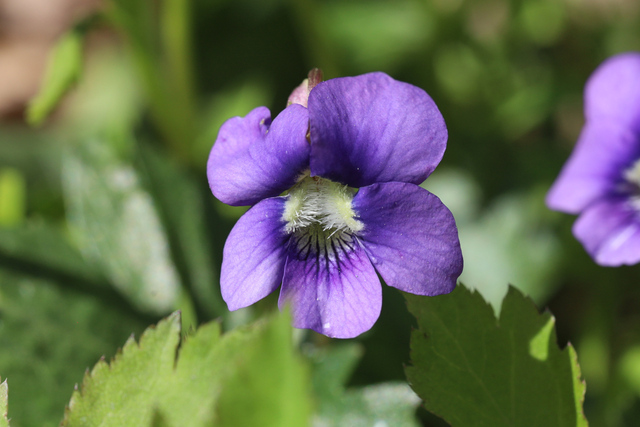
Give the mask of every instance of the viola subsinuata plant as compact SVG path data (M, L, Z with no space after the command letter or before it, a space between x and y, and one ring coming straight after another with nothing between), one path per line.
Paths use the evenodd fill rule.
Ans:
M288 105L274 120L266 107L256 108L246 116L229 119L221 128L208 160L207 173L211 190L218 199L230 205L253 205L237 222L226 241L221 272L221 293L230 310L247 307L281 287L278 306L291 305L294 327L311 329L331 337L350 338L369 330L380 315L383 293L376 271L388 285L410 293L432 296L452 292L463 265L456 224L451 213L437 197L419 186L438 165L446 149L447 131L443 117L429 95L418 87L394 80L384 73L372 73L354 77L337 78L322 82L319 70L312 70L308 79L291 94Z
M574 151L547 196L547 204L552 209L579 215L573 229L574 235L598 264L606 266L618 266L624 264L634 264L640 261L640 53L626 53L611 58L603 63L591 76L585 88L585 114L586 122Z

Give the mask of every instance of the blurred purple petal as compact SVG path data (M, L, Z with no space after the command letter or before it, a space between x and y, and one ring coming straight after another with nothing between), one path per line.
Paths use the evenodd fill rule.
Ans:
M282 218L285 198L277 197L261 201L244 214L238 221L229 235L225 244L221 272L221 289L222 295L230 310L234 310L248 306L263 298L278 288L282 280L286 256L286 246L289 236L285 233Z
M606 198L590 206L580 215L573 228L574 235L584 246L587 251L598 264L606 266L617 266L625 264L631 265L640 261L640 218L638 212L638 206L633 206L634 202L625 197Z
M381 284L366 254L356 241L351 241L352 249L348 253L342 252L335 260L330 260L325 256L316 256L312 253L305 257L300 255L292 248L289 252L279 303L280 308L290 302L294 327L312 329L327 336L337 338L352 338L370 329L378 318L381 310L382 298Z
M421 184L440 162L446 147L447 131L443 118L435 104L426 92L415 86L395 80L383 73L377 72L354 77L337 78L321 83L312 90L308 101L311 139L311 173L355 187L360 187L379 182L399 181Z
M293 185L301 172L308 168L310 148L306 136L308 128L308 110L300 105L295 104L288 107L278 115L271 124L270 111L265 107L256 108L243 118L235 117L224 123L210 154L207 166L207 174L211 190L218 199L227 204L236 206L243 205L252 205L265 198L278 195Z
M547 205L552 209L575 214L580 212L590 204L602 197L617 192L623 179L623 173L626 169L630 168L635 160L640 158L640 135L635 135L627 129L619 127L614 123L597 121L584 127L579 140L571 156L547 195Z
M377 271L388 285L410 293L421 295L437 295L450 292L455 288L456 280L462 272L463 263L456 224L452 214L436 196L413 184L392 182L372 185L360 189L353 201L353 208L365 226L359 237Z
M604 62L590 77L585 90L585 114L588 122L596 120L604 122L613 121L618 125L640 133L640 53L625 53L613 57Z

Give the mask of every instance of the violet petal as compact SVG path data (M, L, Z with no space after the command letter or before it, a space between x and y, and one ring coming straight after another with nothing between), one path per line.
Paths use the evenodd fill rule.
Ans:
M587 121L597 120L601 121L610 120L637 133L640 133L640 53L625 53L613 57L604 62L591 76L586 86L585 93L585 113Z
M593 123L588 123L583 129L575 149L548 193L546 201L548 206L552 209L575 214L580 212L591 203L608 194L615 193L623 178L623 172L631 166L635 160L640 158L640 136L634 134L626 128L622 128L609 121L603 122L597 121Z
M456 224L452 214L438 198L426 190L413 184L393 182L373 185L361 188L353 200L353 208L366 228L358 234L375 268L388 285L410 293L421 295L437 295L450 292L455 288L456 280L462 272L463 262Z
M254 204L265 198L278 195L293 185L302 171L308 167L310 148L306 136L308 128L308 110L300 105L294 104L284 110L271 122L269 110L265 107L256 108L243 118L237 117L227 120L221 128L208 160L207 174L211 190L218 199L227 204L237 206Z
M603 199L587 207L574 224L573 231L574 235L584 246L586 250L598 264L605 266L631 265L640 262L640 220L637 208L632 207L630 200L626 197L621 196Z
M354 240L353 247L348 253L342 252L332 261L323 256L316 256L310 252L308 256L301 256L293 247L289 252L279 303L280 308L287 304L291 305L294 327L312 329L327 336L337 338L352 338L370 329L378 318L381 310L382 298L381 284L365 252ZM296 245L292 239L291 246Z
M271 293L281 284L286 258L286 247L289 236L285 233L283 215L285 199L280 197L276 197L263 200L247 211L237 222L230 233L224 247L220 281L222 296L231 311L245 307L254 303Z
M377 72L354 77L335 78L321 83L312 90L308 101L310 122L311 148L310 170L312 175L317 175L355 187L361 187L378 182L398 181L419 184L424 181L440 162L446 147L447 131L443 117L429 95L418 87L395 80L383 73Z

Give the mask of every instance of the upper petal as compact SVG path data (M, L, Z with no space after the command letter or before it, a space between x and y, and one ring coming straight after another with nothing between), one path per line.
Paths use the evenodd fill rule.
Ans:
M284 229L283 215L285 199L280 197L276 197L263 200L247 211L237 222L230 233L224 247L220 282L222 296L231 311L248 306L267 296L281 284L286 258L286 246L289 238Z
M609 120L634 131L640 134L640 52L617 55L609 59L599 66L589 79L585 89L585 113L587 121L598 120L604 121Z
M295 104L289 106L278 115L272 123L269 110L265 107L256 108L243 118L237 117L227 120L221 128L208 160L207 174L210 187L214 195L223 202L232 205L251 205L265 198L276 196L292 186L302 171L308 167L310 148L306 136L308 128L308 110L302 106Z
M455 288L456 280L462 272L463 262L456 224L452 214L438 198L429 192L413 184L392 182L372 185L360 189L353 201L353 208L365 226L359 236L375 268L388 285L410 293L421 295L437 295L450 292Z
M377 182L400 181L418 184L425 180L440 162L446 147L447 131L443 117L429 95L418 87L395 80L383 73L377 72L354 77L338 78L322 82L311 91L308 103L310 121L311 151L310 167L312 175L317 175L355 187L361 187Z
M351 338L357 336L371 328L380 315L382 300L382 292L380 282L370 262L362 248L353 240L346 249L338 249L336 256L332 259L325 255L318 255L312 251L300 251L296 242L292 240L287 261L279 303L280 308L290 303L293 317L293 325L298 328L307 328L334 338Z
M590 206L580 215L573 228L573 232L576 238L582 243L586 250L597 263L604 266L617 266L625 264L629 265L638 263L640 259L640 215L636 207L634 207L630 200L624 197L605 198Z
M615 193L623 177L624 171L640 158L640 135L632 133L629 129L620 126L610 121L595 121L587 123L583 129L575 149L548 193L546 200L548 206L553 209L569 213L579 213L587 206L600 198Z

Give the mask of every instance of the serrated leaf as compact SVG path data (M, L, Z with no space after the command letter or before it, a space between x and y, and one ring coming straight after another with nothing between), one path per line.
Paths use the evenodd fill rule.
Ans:
M7 382L5 379L0 385L0 427L9 427L8 412L8 387Z
M390 382L362 387L357 387L345 389L345 385L362 354L362 348L356 344L344 344L327 348L315 349L309 352L309 356L314 363L313 378L314 391L318 401L318 408L313 420L313 425L319 427L338 427L347 425L351 427L382 425L404 427L415 427L419 426L415 416L415 412L420 400L407 384Z
M168 239L151 196L142 185L137 171L128 163L120 160L108 142L95 140L67 151L63 171L63 183L69 221L77 243L87 261L93 266L104 273L113 285L135 305L144 311L152 313L165 313L177 307L182 287L178 273L171 257Z
M39 125L55 107L61 98L76 81L81 73L82 63L83 35L79 30L73 29L61 37L52 50L47 67L45 77L41 88L39 92L31 101L27 109L26 116L28 122L33 125Z
M194 335L185 338L176 357L180 334L179 314L175 313L144 333L138 345L132 338L127 342L122 351L110 364L100 361L84 379L81 389L74 392L61 426L119 426L123 425L148 426L200 426L221 425L299 426L308 424L310 401L306 387L308 380L305 369L292 349L290 316L280 316L220 336L220 323L210 323L200 327ZM257 418L259 424L244 424L239 421Z
M547 312L540 314L531 301L514 288L510 288L503 303L499 321L494 317L492 308L478 295L459 285L451 294L436 297L406 296L410 312L417 318L419 329L413 332L411 343L411 365L405 369L411 386L423 400L425 408L443 418L453 426L569 426L586 426L587 422L581 410L585 384L579 380L579 369L571 345L561 351L557 346L553 317Z

